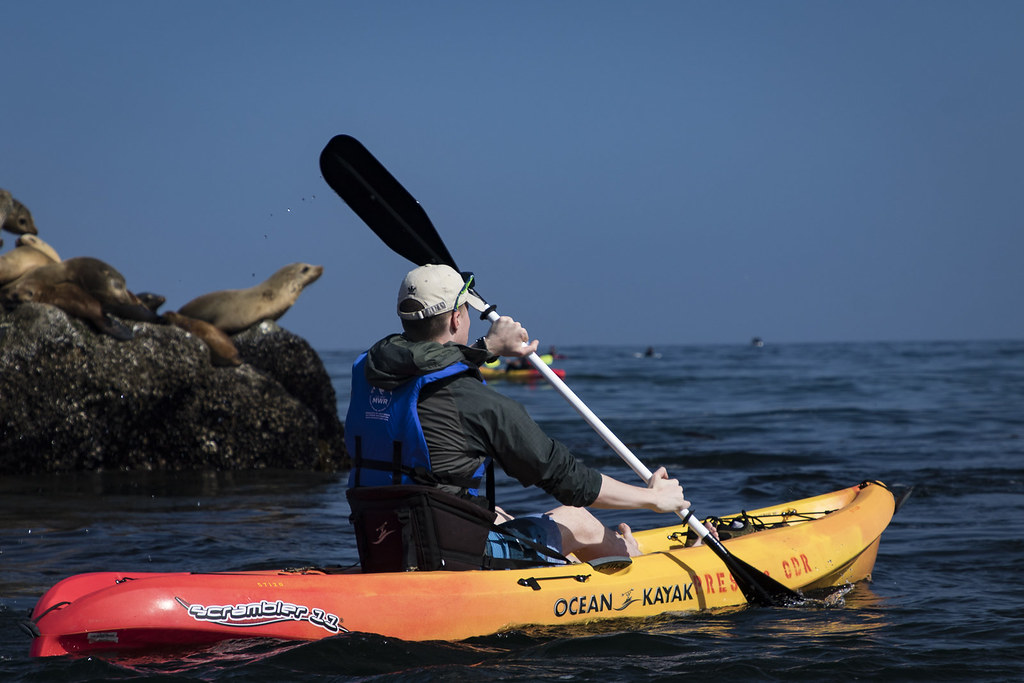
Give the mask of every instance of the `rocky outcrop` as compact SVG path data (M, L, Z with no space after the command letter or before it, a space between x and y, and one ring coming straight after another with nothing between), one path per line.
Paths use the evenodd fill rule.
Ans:
M209 349L201 340L174 326L128 321L134 337L124 342L97 332L86 323L46 304L25 303L10 311L0 311L0 474L113 470L154 470L287 468L331 471L348 466L333 387L320 359L306 341L268 321L231 337L245 363L236 367L213 367Z

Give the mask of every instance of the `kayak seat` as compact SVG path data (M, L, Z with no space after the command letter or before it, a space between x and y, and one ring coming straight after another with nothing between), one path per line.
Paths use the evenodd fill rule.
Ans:
M434 487L417 485L390 485L374 487L359 487L348 489L347 496L351 509L350 519L355 531L361 567L366 573L405 571L469 570L485 568L484 548L488 534L493 527L493 514L473 503Z

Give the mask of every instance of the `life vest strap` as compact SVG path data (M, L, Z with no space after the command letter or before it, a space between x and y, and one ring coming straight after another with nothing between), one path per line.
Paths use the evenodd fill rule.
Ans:
M480 486L482 477L466 477L437 473L421 466L409 467L393 461L387 462L368 459L358 456L354 460L356 482L354 488L360 488L360 470L364 469L391 473L394 485L400 485L402 475L407 476L417 484L430 486L447 485L454 486L465 489L474 489Z
M400 441L393 441L392 460L392 485L401 485L402 457L402 445Z

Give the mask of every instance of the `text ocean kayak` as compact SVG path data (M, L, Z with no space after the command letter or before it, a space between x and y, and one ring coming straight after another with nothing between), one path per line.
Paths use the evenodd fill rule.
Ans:
M312 569L195 573L98 572L73 576L56 584L37 603L26 626L33 631L32 656L45 656L178 647L193 648L228 639L263 638L314 640L349 632L364 632L410 640L458 640L531 625L567 625L621 617L641 617L745 604L744 597L724 564L708 547L684 547L684 525L634 532L644 554L627 561L509 570L362 574L356 569L334 572ZM749 527L768 527L723 541L730 552L788 587L803 590L826 588L870 578L880 539L894 512L894 495L875 481L822 495L744 513Z

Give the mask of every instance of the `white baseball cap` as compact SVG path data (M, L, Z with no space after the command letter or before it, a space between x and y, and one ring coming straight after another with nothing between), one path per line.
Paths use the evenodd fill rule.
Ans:
M400 318L407 320L423 319L458 309L463 303L467 303L478 311L484 311L487 307L486 303L472 290L473 276L469 274L467 281L455 270L447 265L427 264L414 269L407 274L402 282L398 296L398 314Z

